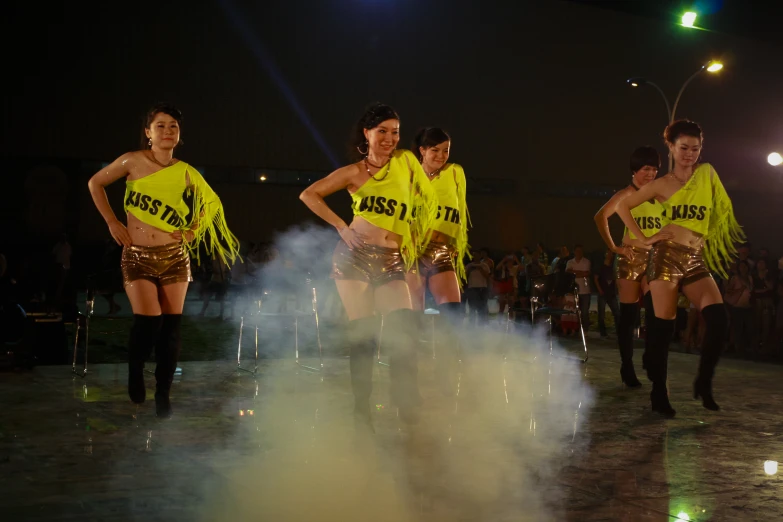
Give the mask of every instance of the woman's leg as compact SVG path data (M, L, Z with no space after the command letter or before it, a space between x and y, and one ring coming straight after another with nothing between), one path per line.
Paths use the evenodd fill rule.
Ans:
M155 283L142 279L137 279L126 284L125 289L133 311L134 317L130 332L128 348L128 391L130 399L135 403L143 403L146 399L146 390L144 382L143 370L146 361L149 357L157 340L161 326L161 309L158 297L158 289Z
M156 412L159 417L168 417L172 414L169 395L181 348L181 323L188 282L178 282L162 286L157 290L162 313L162 319L160 331L155 348L156 360L156 368L155 372L156 382Z
M439 314L436 321L439 342L436 352L436 378L441 391L448 395L454 394L455 390L454 380L459 359L461 333L463 328L464 314L461 307L459 283L455 271L449 271L436 274L430 277L429 288L434 297L438 307Z
M618 343L621 359L621 380L626 386L635 388L642 385L636 376L633 364L633 332L637 314L640 286L639 282L620 279L618 283L620 302L619 320L616 325Z
M372 391L372 378L376 340L379 324L378 318L374 314L374 303L372 291L368 282L357 280L335 280L337 290L347 315L348 321L344 333L344 342L348 345L350 356L350 363L351 383L355 401L354 413L359 421L369 422L371 413L369 401Z
M650 397L653 410L668 418L674 417L676 413L669 402L667 388L668 366L668 355L669 345L673 336L676 317L677 305L678 287L676 283L660 280L650 281L650 291L654 309L654 319L648 330L648 345L646 361L647 374L653 385Z
M407 272L405 276L405 280L408 286L411 298L412 307L414 311L422 312L425 307L425 294L426 282L425 278L421 276L419 272Z
M401 419L407 423L415 422L417 418L417 409L421 401L418 386L418 362L417 357L419 337L417 313L413 311L408 287L404 280L394 280L376 288L374 294L376 307L384 319L382 345L387 347L391 357L391 399L398 406Z
M705 327L698 373L694 386L694 398L702 397L703 407L715 411L719 410L718 404L714 401L712 393L712 381L715 369L720 357L726 337L727 319L725 307L719 290L714 280L710 277L706 277L683 287L683 292L690 301L695 304L701 312Z

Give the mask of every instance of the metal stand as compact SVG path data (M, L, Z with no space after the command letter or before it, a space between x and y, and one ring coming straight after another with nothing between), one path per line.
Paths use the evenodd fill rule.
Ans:
M544 300L536 296L531 296L530 301L531 305L530 309L531 317L531 328L535 326L535 320L537 312L546 317L546 321L548 325L550 356L554 356L553 343L553 326L552 315L564 315L571 312L564 309L555 308L550 309L543 305L536 306ZM580 329L580 333L584 351L584 357L576 359L585 364L588 360L588 351L586 342L586 338L579 302L578 286L575 285L573 290L575 302L576 313ZM510 309L507 315L506 330L506 334L509 334L510 324Z
M303 312L295 311L291 313L280 313L262 312L263 300L257 300L258 311L251 315L255 320L254 329L255 330L254 341L254 352L253 369L242 367L242 342L244 326L244 316L241 317L237 355L237 370L255 374L258 372L258 356L259 322L262 317L293 318L294 322L294 347L296 364L302 369L313 372L320 372L324 369L322 344L320 334L320 322L318 314L317 301L317 292L315 287L312 287L312 312ZM299 317L313 317L316 328L316 335L319 354L319 362L318 367L305 365L300 359L299 348L298 331ZM269 293L265 292L265 296Z
M89 340L90 319L94 311L94 305L95 293L88 288L86 302L85 315L77 314L76 323L76 329L73 352L72 367L72 374L76 375L83 378L87 375L87 367ZM82 324L84 331L83 335L84 339L84 355L83 366L81 370L77 370L77 359L79 338L79 334L82 329Z

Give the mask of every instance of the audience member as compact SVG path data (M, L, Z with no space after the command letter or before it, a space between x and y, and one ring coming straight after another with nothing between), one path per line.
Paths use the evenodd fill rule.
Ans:
M594 275L594 280L598 294L598 319L599 331L602 338L608 337L608 334L605 323L605 308L608 306L611 312L616 327L619 316L619 307L617 299L617 293L616 280L614 272L614 262L615 254L611 251L606 251L603 262Z
M729 306L730 316L731 338L735 351L746 356L751 353L751 346L753 335L753 314L752 301L754 285L748 261L738 261L738 273L732 276L727 286L724 299Z
M489 289L491 270L485 250L480 253L473 252L473 259L470 263L466 265L467 287L465 291L469 306L471 316L475 315L477 324L485 324L488 319L488 307Z
M566 264L566 272L573 275L578 288L579 306L579 311L583 328L587 331L590 325L589 316L591 293L589 282L591 270L591 263L584 255L583 249L581 245L576 245L574 251L574 258L569 260Z

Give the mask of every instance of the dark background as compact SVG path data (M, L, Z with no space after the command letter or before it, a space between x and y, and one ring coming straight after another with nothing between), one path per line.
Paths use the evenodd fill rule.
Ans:
M226 203L230 225L241 239L268 240L278 231L311 217L296 197L301 188L293 177L282 184L260 184L228 175L228 167L326 171L345 161L345 141L366 103L379 99L396 107L401 116L404 145L421 125L440 125L453 135L452 159L463 164L475 189L468 199L474 223L472 244L516 249L541 239L550 244L580 242L597 248L601 241L590 219L610 193L628 182L628 155L637 145L654 144L664 154L660 136L667 121L663 101L651 87L629 88L625 79L640 74L658 83L673 101L682 82L710 58L722 59L724 71L696 78L683 96L677 115L697 120L705 129L704 159L714 164L735 202L739 218L756 244L766 243L777 253L780 234L770 223L782 223L783 168L774 169L765 162L769 151L783 151L783 76L780 33L774 28L780 8L743 0L702 2L701 30L677 26L685 5L678 2L454 1L350 0L245 2L222 0L205 2L13 4L4 18L3 41L7 66L0 147L5 160L2 218L16 231L32 230L39 241L67 229L76 240L90 241L109 237L85 187L87 177L104 162L138 146L141 115L151 103L168 99L184 111L182 159L200 167ZM347 196L334 197L334 205L347 214ZM30 216L41 209L37 227L30 228ZM110 192L118 206L122 186Z

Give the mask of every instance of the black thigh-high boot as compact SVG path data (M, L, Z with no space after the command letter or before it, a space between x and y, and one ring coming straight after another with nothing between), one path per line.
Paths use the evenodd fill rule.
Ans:
M181 347L181 324L182 314L163 314L159 338L155 348L156 356L156 368L155 372L156 382L156 391L155 395L156 407L156 413L158 417L171 417L170 391Z
M460 337L465 315L460 303L448 302L438 306L439 312L437 334L437 348L435 353L436 377L441 392L448 396L452 396L456 393L455 380L460 350Z
M704 308L701 313L705 323L705 331L700 360L698 375L694 383L694 399L701 397L704 407L710 410L716 411L720 409L718 404L714 400L712 393L712 381L715 369L720 357L725 339L728 321L724 305L720 303L711 305Z
M408 309L400 309L391 312L384 317L384 324L382 346L388 346L390 355L391 393L392 400L399 409L401 421L408 423L415 423L418 418L418 408L421 402L418 385L418 364L417 349L419 341L418 322L418 313Z
M371 411L369 401L372 390L372 376L377 344L376 339L379 327L379 321L374 315L350 321L347 326L345 340L350 349L350 363L351 383L355 401L354 414L362 420L369 422Z
M620 312L619 323L617 328L618 342L621 359L621 367L620 372L622 381L626 386L634 388L642 386L636 375L633 364L633 332L635 319L639 306L635 303L631 304L627 303L620 303Z
M650 396L652 410L668 418L674 417L676 413L669 401L667 387L668 365L668 353L669 345L673 335L675 320L667 320L654 317L651 325L648 322L647 335L647 351L646 368L648 377L652 382L652 390Z
M130 332L128 348L128 368L129 372L128 383L128 393L131 400L135 403L139 404L144 402L146 398L146 391L143 372L145 363L149 357L156 342L161 325L161 315L153 316L134 314L133 321Z

